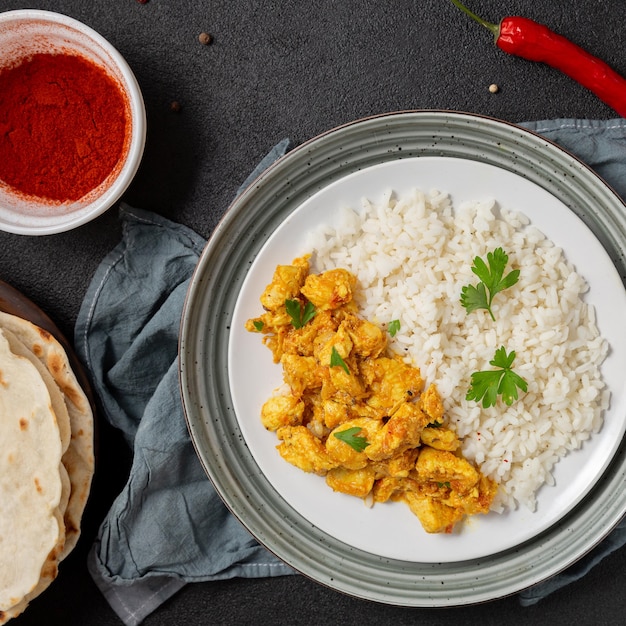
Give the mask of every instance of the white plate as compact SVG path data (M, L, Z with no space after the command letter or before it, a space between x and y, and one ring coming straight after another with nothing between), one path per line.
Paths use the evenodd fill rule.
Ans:
M536 536L562 518L588 493L612 459L626 428L626 394L622 378L626 368L626 337L622 331L626 312L626 293L613 263L590 229L562 202L535 183L495 166L465 159L441 157L428 157L390 161L350 174L322 189L296 209L266 242L250 268L241 289L232 320L228 367L230 387L236 415L248 448L269 482L285 501L316 527L352 547L387 558L434 563L481 558L512 548ZM602 430L580 449L567 455L555 468L556 486L541 488L535 513L523 507L507 513L473 517L454 535L428 535L405 504L396 503L366 507L360 499L333 492L319 476L307 474L285 462L275 449L278 441L274 433L266 431L260 421L260 407L282 382L282 368L272 362L271 352L262 343L259 335L244 330L245 321L262 313L259 297L277 265L290 263L292 259L308 252L306 232L323 224L332 224L339 208L349 206L358 209L363 196L375 201L389 188L400 194L416 187L425 191L435 188L450 193L455 207L466 201L479 201L495 198L502 207L525 213L531 222L558 245L591 286L585 299L596 307L599 330L612 347L603 367L603 376L613 396Z
M182 317L179 351L182 401L190 434L202 466L227 506L258 541L292 567L325 586L356 597L400 606L437 607L478 603L509 595L549 578L580 559L609 534L626 513L626 441L619 442L622 426L614 426L613 413L622 418L623 368L612 356L604 371L610 370L614 400L606 427L614 429L605 458L594 465L595 477L618 444L614 457L583 499L556 523L524 542L509 529L516 547L486 557L447 562L408 561L404 549L401 560L372 553L387 528L380 527L375 543L362 550L324 531L285 500L250 451L243 429L258 422L258 406L250 416L235 410L229 382L229 354L236 325L233 316L245 281L261 250L279 228L288 228L295 212L316 193L358 171L375 165L417 157L445 157L485 163L534 183L553 196L590 228L622 278L618 286L611 283L618 316L623 315L623 286L626 282L626 205L588 166L547 139L513 124L478 115L446 111L406 111L371 117L333 129L295 148L267 170L233 202L211 236L191 280ZM271 362L257 342L254 349L261 350L264 365L249 377L250 390ZM596 264L593 257L604 254L585 233L582 242L596 248L585 256L585 264ZM286 261L267 259L267 275L259 279L258 290L264 288L274 264ZM359 527L366 522L359 502L354 503L359 512L352 522ZM282 462L281 472L296 479L298 472ZM609 337L610 320L601 319L602 331ZM296 232L295 248L303 243L302 232ZM451 192L453 181L446 179L442 186ZM596 290L595 279L584 272ZM388 182L372 191L377 194ZM253 446L261 445L261 434Z

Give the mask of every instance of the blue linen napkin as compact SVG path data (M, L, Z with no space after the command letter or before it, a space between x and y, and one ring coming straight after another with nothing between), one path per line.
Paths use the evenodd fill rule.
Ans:
M209 482L196 456L187 431L178 389L177 344L181 312L189 280L206 242L190 229L149 212L124 206L119 211L123 225L123 241L102 261L87 291L75 327L75 348L92 376L94 388L102 403L105 418L123 433L134 454L129 480L104 520L88 558L89 572L111 606L127 626L139 625L142 620L187 583L239 577L257 577L293 574L293 570L262 548L229 513ZM562 145L595 169L625 198L626 194L626 120L595 121L563 119L520 124ZM622 523L589 555L563 573L520 594L520 602L527 606L586 574L600 559L626 543L626 523ZM242 189L291 146L285 139L272 150L243 184Z
M264 577L291 574L295 572L259 545L227 509L211 485L196 455L187 430L179 390L177 355L181 313L189 281L206 241L190 229L149 212L122 205L120 212L123 228L122 242L102 261L87 290L75 326L75 349L89 372L106 420L122 432L134 455L128 482L113 504L101 527L87 560L90 574L114 611L127 626L139 625L142 620L187 583L241 577ZM286 139L275 146L243 184L241 190L291 146Z

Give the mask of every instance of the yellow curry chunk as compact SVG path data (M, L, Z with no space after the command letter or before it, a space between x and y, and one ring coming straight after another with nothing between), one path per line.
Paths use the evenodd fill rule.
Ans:
M352 297L359 286L356 279L348 270L336 269L318 274L310 273L308 255L294 260L291 265L279 265L261 297L263 314L246 322L246 330L263 334L263 342L272 352L274 362L282 364L286 393L268 398L261 410L262 424L279 438L277 450L284 460L304 471L324 476L327 484L335 491L376 503L404 502L417 517L427 533L451 533L458 522L470 515L488 513L498 487L460 454L461 443L454 431L447 427L443 403L435 383L425 389L420 370L389 351L387 334L375 324L360 317Z
M371 461L381 461L395 457L410 449L420 446L421 435L428 422L427 416L421 411L416 403L403 402L371 440L371 445L367 447L366 453Z
M435 385L431 384L421 395L418 402L421 408L429 417L429 423L434 423L439 424L442 422L444 411L443 403Z
M343 269L334 269L321 274L311 274L306 277L305 282L302 288L302 295L310 301L317 308L321 310L336 309L345 304L349 303L352 299L353 290L356 283L356 278L349 272Z
M423 383L419 369L406 364L398 357L381 357L374 359L365 359L361 366L361 371L371 390L371 394L366 403L372 407L382 409L383 416L404 402L415 400L422 389Z
M306 426L287 426L277 430L277 435L282 441L277 448L280 454L285 460L306 472L312 472L318 474L324 474L338 465L328 454L324 445Z
M338 467L329 471L326 476L326 482L333 490L360 498L366 498L371 491L375 481L375 469L369 465L360 469L354 470Z
M263 406L261 412L261 420L265 428L272 431L275 431L284 426L292 426L301 424L303 417L305 406L304 402L294 395L293 394L275 396L266 401Z
M356 418L358 419L349 420L338 426L332 431L326 440L326 448L329 454L338 464L347 469L361 469L369 464L368 450L369 446L365 447L363 451L356 450L337 436L352 429L359 429L355 436L362 437L367 441L371 441L382 426L381 421L368 418Z
M275 311L283 308L286 300L297 297L301 289L308 274L309 266L307 256L293 261L292 265L280 265L276 268L272 282L266 288L260 298L262 306L269 311Z
M426 427L420 434L420 439L423 444L439 450L455 451L459 448L460 442L455 432L448 429L442 426L436 427Z
M450 488L459 493L466 493L478 483L480 476L479 472L465 459L445 450L438 450L425 446L417 458L416 469L419 482L449 484Z
M435 533L450 532L456 523L462 520L465 515L465 511L461 508L455 508L445 505L439 500L434 498L424 497L417 493L409 491L404 494L404 500L408 505L412 512L417 516L426 532L431 533Z

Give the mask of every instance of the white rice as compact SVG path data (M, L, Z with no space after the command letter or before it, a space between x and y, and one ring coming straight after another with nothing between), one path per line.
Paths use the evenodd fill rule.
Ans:
M402 326L389 346L420 368L427 383L435 382L444 400L448 422L463 440L463 454L501 485L493 510L518 507L519 503L535 511L537 490L544 484L555 484L552 472L556 462L599 430L610 398L599 368L609 349L596 327L594 309L582 299L589 287L554 244L529 223L527 216L498 207L495 202L468 204L453 208L446 193L415 191L397 199L390 191L377 204L364 199L360 210L344 209L337 224L310 233L308 243L316 272L342 266L357 275L361 288L357 301L363 316L382 325L397 319ZM500 345L516 352L513 369L527 380L528 391L509 408L501 402L488 409L465 398L473 371L491 369L489 362ZM510 256L507 270L520 268L519 283L494 297L493 307L496 323L484 309L467 314L460 302L461 287L479 282L471 270L474 256L485 256L499 246Z

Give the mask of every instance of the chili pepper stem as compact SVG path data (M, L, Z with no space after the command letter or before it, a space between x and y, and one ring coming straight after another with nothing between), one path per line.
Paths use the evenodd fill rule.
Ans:
M454 5L473 19L480 24L492 32L494 36L494 40L498 38L500 34L500 28L499 24L495 24L487 21L475 14L458 0L451 0Z

